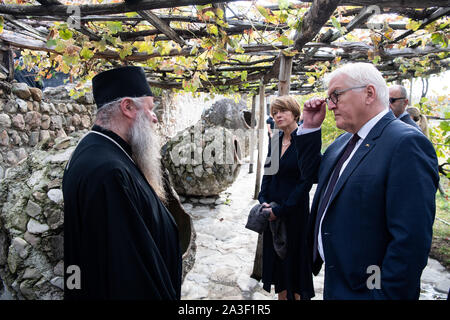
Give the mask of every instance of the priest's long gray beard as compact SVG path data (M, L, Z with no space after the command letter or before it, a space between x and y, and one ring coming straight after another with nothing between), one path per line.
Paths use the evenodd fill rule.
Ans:
M137 165L141 170L149 183L162 201L166 201L166 196L163 183L161 163L160 146L160 140L158 135L155 130L154 125L146 116L143 109L139 109L136 119L129 132L129 139L133 154L133 157Z

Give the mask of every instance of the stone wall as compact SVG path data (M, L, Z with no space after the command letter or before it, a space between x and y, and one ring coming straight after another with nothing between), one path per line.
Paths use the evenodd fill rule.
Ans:
M13 83L10 87L4 86L0 93L0 181L4 176L6 169L17 164L26 158L30 151L39 144L52 144L57 137L64 137L73 132L90 128L96 109L91 96L82 97L76 101L69 97L70 87L47 88L44 92L37 88L29 88L25 83Z
M14 299L28 299L59 300L63 298L64 254L64 244L63 225L64 221L63 206L63 194L61 188L64 167L75 147L76 142L86 132L76 132L78 139L71 137L57 137L52 148L41 144L41 149L37 149L32 152L22 161L8 170L5 177L0 184L0 276L8 290Z

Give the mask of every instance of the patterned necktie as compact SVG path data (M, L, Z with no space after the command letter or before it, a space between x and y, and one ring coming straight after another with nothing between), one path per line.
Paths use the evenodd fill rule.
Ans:
M320 201L318 211L316 216L314 234L313 260L316 261L318 254L318 235L320 223L321 219L330 199L334 189L340 173L343 164L348 158L352 152L357 142L361 138L355 133L348 143L342 155L336 165L332 175L329 181L328 186L324 195Z

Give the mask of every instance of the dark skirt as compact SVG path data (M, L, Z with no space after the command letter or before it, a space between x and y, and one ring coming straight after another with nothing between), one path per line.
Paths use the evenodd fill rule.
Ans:
M306 229L297 223L293 225L289 223L291 219L288 219L286 224L288 237L288 245L286 257L282 260L277 254L273 245L272 232L268 226L263 233L263 267L262 274L263 289L270 293L271 285L274 285L276 294L286 289L288 299L294 299L294 293L300 294L302 300L309 300L315 295L314 291L311 266L308 260L305 235Z

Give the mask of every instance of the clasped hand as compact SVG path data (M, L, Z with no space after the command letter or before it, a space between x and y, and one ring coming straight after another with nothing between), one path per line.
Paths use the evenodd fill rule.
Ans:
M265 202L262 204L264 209L262 210L266 210L270 211L270 215L268 219L269 221L273 221L277 219L277 218L274 214L271 207L268 203Z

